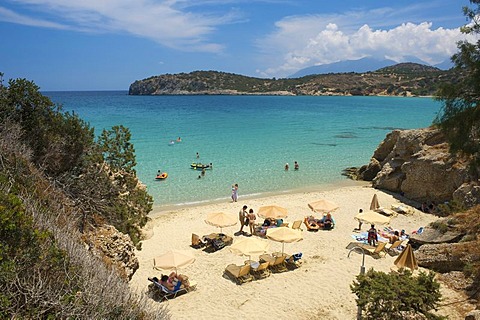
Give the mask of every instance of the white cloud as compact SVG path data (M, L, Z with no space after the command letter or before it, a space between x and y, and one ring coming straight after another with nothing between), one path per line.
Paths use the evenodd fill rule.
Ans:
M144 0L84 0L80 1L58 0L16 0L17 7L29 10L19 14L5 8L0 7L0 20L20 24L50 28L58 28L76 30L84 32L106 32L127 33L151 39L165 46L188 51L195 51L218 52L222 50L223 46L208 40L208 36L213 33L218 26L235 21L237 17L235 11L221 15L217 15L187 11L184 1L166 0L162 1ZM37 15L40 11L43 18L30 18L29 15Z
M58 29L68 29L64 25L47 21L40 19L31 18L26 16L15 13L15 12L2 7L0 7L0 20L2 21L14 23L31 26Z
M341 15L327 16L323 15L286 18L276 23L277 30L257 43L263 54L263 59L269 63L268 68L260 72L261 76L272 77L285 77L303 68L311 66L331 63L344 60L354 60L366 57L381 59L389 59L399 62L404 62L414 57L431 64L437 64L449 59L457 50L456 43L466 37L458 28L453 29L439 28L433 29L430 22L413 23L409 22L397 24L396 26L371 28L371 25L382 25L382 21L377 18L379 8L376 12L358 12ZM369 21L368 25L360 22ZM383 14L390 10L382 10Z

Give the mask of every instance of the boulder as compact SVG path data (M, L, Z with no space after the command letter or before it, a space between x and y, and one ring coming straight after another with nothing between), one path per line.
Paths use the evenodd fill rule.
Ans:
M139 267L139 263L134 253L135 247L129 236L120 232L113 226L106 225L92 231L85 235L85 240L89 245L89 249L104 260L107 260L118 272L121 276L127 280L130 280L135 272Z
M469 208L474 206L480 204L480 187L477 180L476 184L472 182L468 183L463 183L453 194L453 200L454 200L462 205L466 208Z
M480 320L480 310L473 310L471 311L466 315L465 320Z
M472 259L468 252L465 243L453 243L451 244L444 243L440 244L427 244L423 245L414 253L419 266L427 268L442 273L453 271L462 271L465 265L471 261Z
M372 158L368 165L360 167L359 174L361 176L362 180L368 181L372 181L375 178L382 168L380 163L376 158Z
M451 243L458 242L465 235L453 228L448 228L447 232L442 232L437 229L429 227L425 227L421 234L412 234L409 239L409 243L410 242L415 245L432 244L447 243Z
M455 194L455 199L467 207L480 203L480 182L469 173L468 160L454 156L449 153L449 147L444 136L437 128L429 128L410 130L395 130L388 134L375 151L368 165L361 167L358 171L359 180L372 181L373 187L403 194L407 198L419 202L431 202L442 203L452 200Z

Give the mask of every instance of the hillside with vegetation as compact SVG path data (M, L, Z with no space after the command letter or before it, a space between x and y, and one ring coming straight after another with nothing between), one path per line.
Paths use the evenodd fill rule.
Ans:
M86 236L98 228L108 225L130 236L134 243L138 243L141 235L140 230L147 220L147 213L151 210L152 199L138 181L133 168L135 164L134 147L129 143L130 132L121 125L105 131L96 140L91 127L74 114L66 113L39 92L39 88L32 82L23 79L9 80L7 87L0 80L0 319L164 319L168 317L163 309L152 307L148 299L138 296L130 291L127 278L115 265L115 261L94 251L95 241L85 242Z
M377 95L400 96L431 96L437 91L441 83L448 82L457 82L460 74L455 70L444 71L437 68L414 63L401 63L390 67L382 68L374 72L358 73L336 73L312 75L299 78L274 79L266 79L250 77L229 73L214 71L197 71L189 73L167 74L136 81L130 85L129 95L181 95L186 94L261 95L357 95L362 96Z

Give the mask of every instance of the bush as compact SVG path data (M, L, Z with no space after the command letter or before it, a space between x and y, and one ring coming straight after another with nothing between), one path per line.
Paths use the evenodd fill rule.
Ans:
M430 310L434 309L439 303L441 296L439 283L435 281L433 272L429 273L420 272L417 277L413 277L411 273L407 270L401 273L392 273L388 274L370 269L366 274L357 276L357 278L351 286L351 291L357 295L356 301L358 306L362 308L365 319L405 319L408 315L420 314L429 319L443 319L431 313Z

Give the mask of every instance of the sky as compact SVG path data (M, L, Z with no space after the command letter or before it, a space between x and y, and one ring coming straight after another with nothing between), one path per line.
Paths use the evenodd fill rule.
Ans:
M398 62L410 61L414 57L432 65L444 62L457 52L456 42L465 39L459 28L467 23L461 8L470 4L469 0L399 0L395 1L359 0L75 0L1 0L0 5L0 72L4 73L3 80L22 78L34 81L42 91L87 90L127 90L132 82L157 75L206 70L215 70L262 78L285 78L306 67L368 57L381 60L388 59Z

